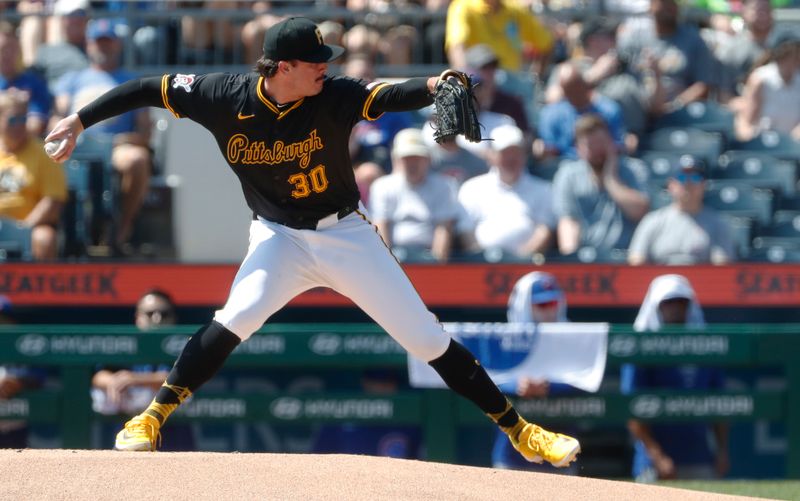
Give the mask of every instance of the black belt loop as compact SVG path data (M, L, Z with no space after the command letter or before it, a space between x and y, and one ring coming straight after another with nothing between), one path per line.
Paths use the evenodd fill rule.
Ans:
M344 207L337 212L337 216L339 220L341 220L355 211L357 207L352 205L349 205Z

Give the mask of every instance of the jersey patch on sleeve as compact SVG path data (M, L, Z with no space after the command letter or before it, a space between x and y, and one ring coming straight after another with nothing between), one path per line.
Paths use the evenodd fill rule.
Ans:
M175 89L181 87L187 92L191 92L192 86L195 81L195 74L191 74L187 75L183 74L177 74L173 79L172 87Z

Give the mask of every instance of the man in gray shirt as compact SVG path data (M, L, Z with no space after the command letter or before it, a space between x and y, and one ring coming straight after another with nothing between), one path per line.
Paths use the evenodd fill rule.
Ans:
M636 160L619 156L614 142L603 119L597 115L587 114L578 119L575 130L576 146L579 157L577 161L561 163L553 182L554 211L559 220L557 230L559 251L563 254L572 254L582 246L590 246L603 250L627 247L637 222L649 211L650 201L646 191L647 173L645 166Z
M673 198L673 202L667 206L647 214L636 229L629 250L628 260L630 265L653 264L682 265L705 263L722 264L735 260L734 245L729 227L716 211L703 205L703 199L706 182L704 165L701 161L689 155L684 155L680 160L680 164L668 183L668 189Z
M718 83L718 64L696 28L686 23L679 22L679 8L676 0L651 0L650 16L642 18L629 18L620 29L618 42L618 50L622 58L629 62L631 68L638 71L650 67L647 63L648 57L657 59L663 96L654 100L663 104L662 113L681 108L692 102L706 99L711 88L716 87Z

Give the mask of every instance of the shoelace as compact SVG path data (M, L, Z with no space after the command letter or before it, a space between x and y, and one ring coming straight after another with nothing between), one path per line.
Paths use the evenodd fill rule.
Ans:
M554 440L556 436L552 433L545 430L537 425L532 425L533 429L528 438L528 442L535 444L535 448L540 454L552 448Z
M161 434L159 430L146 419L142 418L135 418L126 423L125 428L132 433L145 434L150 440L151 449L156 449L156 442L159 448L161 445Z

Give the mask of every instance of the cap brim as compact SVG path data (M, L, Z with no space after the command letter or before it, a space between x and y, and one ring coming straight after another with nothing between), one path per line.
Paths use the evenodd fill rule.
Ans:
M314 54L301 59L302 61L307 62L315 63L330 62L340 57L344 54L345 50L343 47L334 45L327 45L327 44L320 47L320 49Z
M549 291L546 291L534 293L532 294L531 301L532 304L539 304L546 303L559 300L561 297L561 293L558 291L553 290Z

